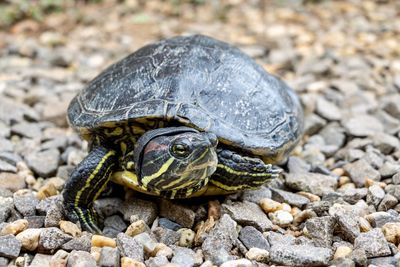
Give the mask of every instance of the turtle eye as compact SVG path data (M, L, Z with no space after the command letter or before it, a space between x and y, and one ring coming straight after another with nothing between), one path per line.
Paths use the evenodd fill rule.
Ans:
M176 143L172 145L171 149L171 153L175 156L180 158L188 156L190 153L190 146L186 144L182 143Z

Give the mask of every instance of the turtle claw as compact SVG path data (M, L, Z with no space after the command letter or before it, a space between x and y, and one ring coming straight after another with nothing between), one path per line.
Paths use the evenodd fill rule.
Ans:
M97 234L101 234L102 232L100 228L98 226L98 217L97 212L93 209L95 208L85 208L77 206L72 206L74 207L67 207L66 210L66 216L70 221L75 223L77 224L79 223L83 230L89 231L89 232Z

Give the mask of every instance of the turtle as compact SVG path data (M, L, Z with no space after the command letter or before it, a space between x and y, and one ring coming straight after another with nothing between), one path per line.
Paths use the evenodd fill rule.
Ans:
M298 98L294 91L280 79L268 73L250 57L234 46L204 35L171 37L145 46L105 69L71 100L67 115L69 123L89 144L89 153L73 170L63 189L63 203L68 219L80 223L83 228L93 233L101 233L93 204L111 181L140 192L170 199L176 199L233 193L241 190L258 188L279 175L281 169L275 166L284 161L301 137L303 126L303 111Z

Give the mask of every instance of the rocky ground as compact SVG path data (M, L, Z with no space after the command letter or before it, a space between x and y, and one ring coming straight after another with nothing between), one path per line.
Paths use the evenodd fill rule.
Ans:
M107 2L76 7L45 17L42 22L23 20L0 34L0 266L224 266L262 266L277 265L302 266L400 266L400 140L400 6L398 1L325 1L302 4L297 1L252 1L226 0L197 5L170 1L126 1L122 3ZM78 226L65 220L60 195L69 173L86 155L87 145L67 126L66 109L71 98L105 67L145 44L178 34L204 33L239 46L269 71L280 76L298 91L305 111L305 136L284 167L283 177L256 191L247 191L226 197L197 199L183 202L163 200L129 192L123 198L111 197L99 199L95 206L104 218L104 236L96 236L80 230Z

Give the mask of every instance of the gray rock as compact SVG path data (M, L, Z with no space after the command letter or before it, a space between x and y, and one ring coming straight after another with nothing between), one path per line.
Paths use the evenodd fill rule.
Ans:
M51 227L49 228L44 228L41 232L39 242L39 251L44 252L53 252L59 248L64 244L72 239L72 236L70 236L66 234L59 229L55 227Z
M72 251L69 255L67 265L67 267L96 267L97 265L95 260L91 254L85 251Z
M15 236L11 235L7 235L3 236L0 236L0 255L1 257L14 258L18 257L22 246L22 244Z
M316 112L322 117L328 120L329 121L337 121L341 119L341 110L332 102L327 100L323 97L319 97L317 100L316 105Z
M51 139L41 144L41 150L57 149L61 151L63 151L67 146L67 137L65 136L60 136L53 139Z
M382 153L387 155L389 154L396 149L400 148L400 141L395 137L391 135L381 132L380 133L376 133L373 137L373 143L374 147L378 148Z
M387 96L383 101L383 108L387 113L396 118L399 118L400 116L400 94L394 94L396 95Z
M144 247L133 238L123 233L119 233L117 237L117 241L116 241L118 249L120 250L122 256L128 257L139 261L143 261L144 259Z
M31 153L26 157L26 162L30 168L32 170L38 175L45 178L53 176L56 173L60 158L60 152L56 149L50 149L48 150Z
M52 208L53 205L57 205L62 206L62 200L60 195L55 195L57 196L52 196L44 199L40 201L38 205L36 207L37 213L40 215L46 215L48 211Z
M330 247L332 243L333 239L333 234L336 222L334 218L330 216L323 216L325 217L320 217L312 218L308 219L305 224L305 228L307 229L307 234L313 241L316 246L321 247Z
M45 227L58 227L60 222L63 218L63 214L64 214L63 210L63 206L56 202L51 205L47 211L45 218L45 222L44 223Z
M0 197L0 223L5 222L9 217L14 207L13 198L9 197Z
M27 190L20 190L15 193L14 193L13 197L15 208L25 217L30 216L34 216L36 212L36 206L39 202L39 201L32 192L33 191Z
M355 249L362 249L365 251L368 258L373 257L386 256L391 254L391 251L385 238L380 228L375 228L366 233L362 233L355 239L354 244Z
M166 218L159 218L158 222L159 226L175 231L176 231L182 228L182 226L181 225L170 220Z
M273 263L282 265L293 266L314 266L327 265L329 261L332 256L332 251L327 248L308 246L310 245L276 245L271 248L270 253L270 259Z
M270 250L270 246L267 240L260 231L251 226L246 226L240 230L239 237L240 241L245 245L247 249L253 248L254 247L266 250Z
M152 233L153 233L158 241L158 242L166 244L167 246L171 245L175 245L179 240L181 235L175 231L171 230L167 228L160 227L156 227L153 231Z
M28 228L40 228L44 227L45 216L28 216L24 218L28 221Z
M325 126L319 133L323 138L325 142L326 145L331 145L335 146L339 148L343 146L345 142L346 138L345 131L337 122L332 122Z
M307 198L303 196L286 191L278 189L271 188L272 194L272 199L278 202L283 203L287 203L293 206L295 206L301 208L310 202L311 201Z
M400 185L394 185L390 184L385 187L386 194L387 193L393 195L395 198L399 200L400 198Z
M306 163L303 159L295 156L290 156L288 160L288 164L287 164L289 172L290 173L296 173L303 172L305 173L310 171L310 165Z
M369 259L368 262L369 266L374 265L374 266L385 267L389 267L396 266L398 259L395 258L397 257L391 256L388 256L384 257L378 257Z
M369 146L366 148L366 152L365 155L361 158L364 159L370 165L374 168L377 169L378 169L384 164L383 157L379 151L380 150L373 149L373 148Z
M17 135L29 138L39 138L41 135L41 129L40 124L36 123L21 122L16 124L11 127L11 131L13 134L17 134Z
M397 185L400 184L400 172L396 173L395 175L393 175L392 179L393 183Z
M4 139L0 137L0 145L1 151L13 151L13 145L8 139Z
M228 214L224 214L213 229L211 230L209 234L204 241L202 245L202 249L204 254L205 260L209 260L215 264L219 265L223 263L223 262L232 258L229 253L233 246L236 242L238 235L236 231L236 223Z
M353 242L356 237L360 235L360 233L358 215L353 209L350 209L350 205L347 209L346 206L341 206L335 207L335 206L329 209L329 214L335 218L337 223L338 230L342 233L342 238L350 242Z
M263 212L259 205L254 203L244 201L246 202L234 202L230 204L222 204L222 212L227 214L234 220L238 223L243 226L252 226L256 228L261 231L264 231L272 229L272 222L268 219L267 215Z
M389 178L396 174L396 173L400 171L400 164L391 162L390 161L386 161L379 169L379 172L383 178Z
M149 259L145 261L145 263L147 267L155 267L164 266L164 265L169 263L169 261L167 257L165 256L155 256L157 257L152 257Z
M52 257L51 255L41 254L42 253L38 253L36 254L35 254L33 259L29 266L30 267L39 267L50 266Z
M341 193L341 197L342 197L344 201L348 202L350 204L354 204L358 202L359 200L363 199L367 196L368 192L368 189L366 188L347 188L343 190L339 190L337 191Z
M322 196L328 193L333 192L337 185L336 178L326 175L314 173L290 173L286 175L286 185L291 188L295 190L304 191L312 193L317 195Z
M66 165L61 165L63 166L59 166L57 170L56 177L59 177L65 180L67 180L70 176L74 168L74 166Z
M356 115L349 117L344 117L342 123L346 130L350 135L358 137L363 137L372 135L379 132L383 132L384 129L382 124L378 119L373 116L365 114L356 114Z
M380 228L387 223L394 222L400 222L400 218L397 214L395 215L392 214L388 212L374 212L367 215L366 219L367 219L370 223L373 227L377 227Z
M81 236L73 239L63 244L61 247L63 250L70 251L76 250L79 251L85 251L90 252L91 246L91 242L92 234L85 232L83 232Z
M104 225L103 234L106 236L114 238L116 237L118 233L123 232L127 227L126 223L123 220L119 215L112 215L114 216L107 217L104 221Z
M268 233L267 237L268 243L269 241L270 246L277 246L294 245L296 241L295 237L291 235L285 235L270 231L272 232L266 232Z
M355 262L356 266L367 266L367 257L366 252L362 249L361 249L358 248L353 250L350 257Z
M123 208L123 201L119 198L101 198L97 200L96 200L94 204L94 206L96 210L100 214L105 217L108 217L113 215L117 213L118 211L123 210L127 212L131 211L130 212L130 215L132 215L132 212L139 212L132 207L131 206L127 203ZM126 215L128 216L124 216L125 220L129 221L130 216ZM132 206L136 203L137 202L133 203L132 202ZM138 202L139 204L140 206L140 202Z
M153 202L135 198L131 198L133 199L128 199L123 202L122 206L119 207L119 211L124 215L124 220L129 221L131 216L133 215L137 215L140 219L144 220L147 225L151 225L157 216L157 205Z
M169 219L181 225L186 228L190 228L194 225L195 213L193 210L186 206L174 202L166 199L161 199L160 202L160 215Z
M305 116L304 129L304 133L308 135L312 135L318 132L320 129L326 125L326 121L324 119L317 115L313 113L312 113Z
M268 188L263 186L258 189L252 190L247 190L243 191L241 198L243 201L247 201L252 202L258 204L262 198L271 198L271 190Z
M329 266L342 267L354 267L356 266L353 260L352 259L340 257L341 258L338 258L329 262Z
M349 175L352 180L356 185L358 187L363 187L365 184L366 178L368 178L376 181L380 181L380 173L371 166L366 160L362 159L361 159L352 163L346 164L344 167L345 170Z
M196 254L193 250L186 248L175 246L173 248L174 255L172 259L171 258L171 263L177 264L180 267L191 267L195 265L196 261Z
M98 264L99 266L104 267L119 267L120 265L120 254L118 248L106 247L102 247L100 253L100 258Z
M390 194L386 194L382 200L378 207L378 211L386 211L393 208L397 205L398 201L399 200Z
M25 186L26 186L24 177L21 176L13 173L7 172L0 172L0 188L10 190L11 192L15 192L21 189L25 188Z
M0 99L0 121L2 121L9 125L13 122L20 122L24 120L24 118L29 118L33 120L37 121L39 117L36 111L24 104L20 103L19 103L9 98L2 96ZM12 112L9 111L12 110Z
M15 173L17 172L17 168L13 165L1 159L0 160L0 172L8 172Z
M366 198L367 204L372 205L376 208L378 207L378 206L385 196L385 192L380 186L376 185L373 185L368 188L367 200Z
M144 251L148 253L154 251L154 248L155 250L157 244L153 237L152 237L148 234L150 233L144 232L134 236L133 239L139 244L143 246Z
M0 265L1 267L5 267L8 266L9 260L8 259L4 257L0 257Z

